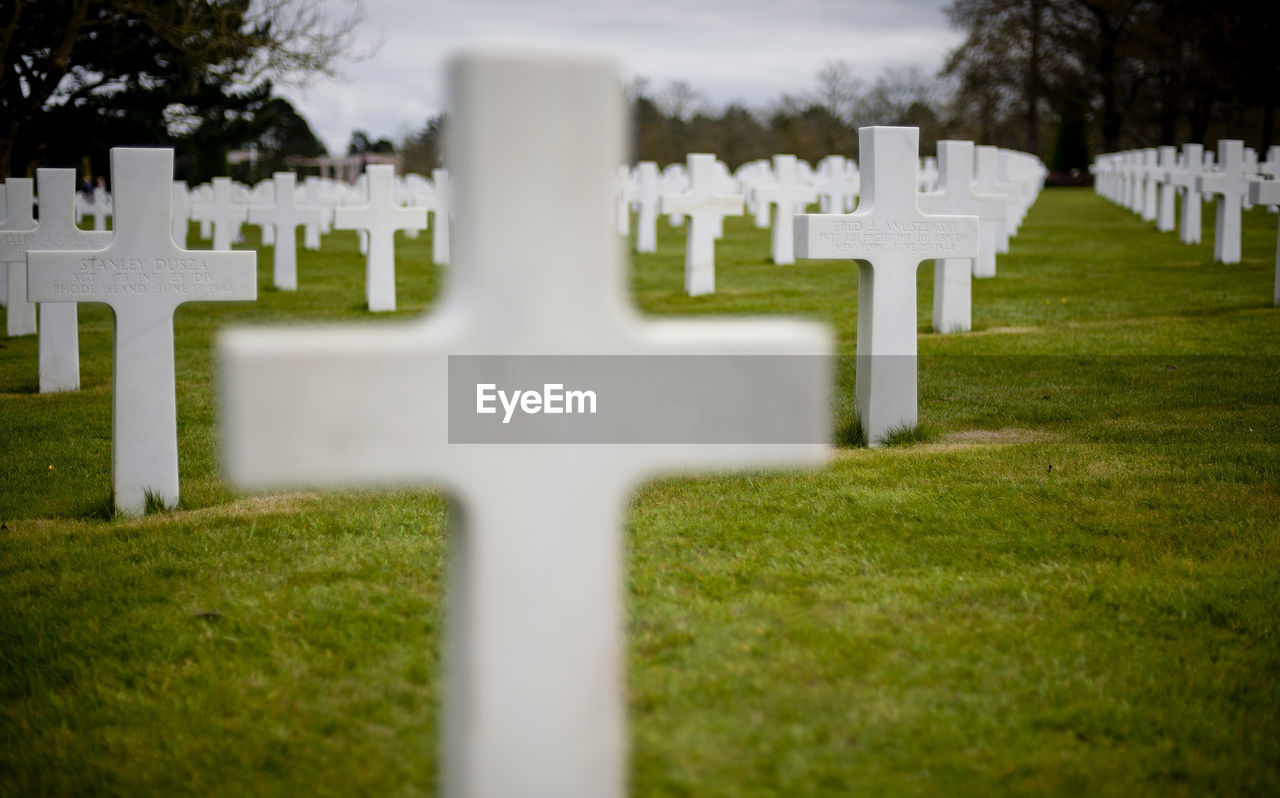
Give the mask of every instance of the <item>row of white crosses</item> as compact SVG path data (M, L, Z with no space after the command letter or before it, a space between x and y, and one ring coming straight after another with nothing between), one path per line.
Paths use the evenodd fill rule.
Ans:
M1156 223L1157 230L1165 233L1180 228L1180 240L1188 245L1201 243L1201 197L1213 197L1216 202L1214 261L1226 264L1240 263L1242 255L1242 212L1255 204L1275 207L1280 201L1280 145L1270 147L1265 161L1259 162L1257 152L1239 140L1219 140L1216 156L1196 143L1184 144L1180 154L1176 147L1166 146L1099 155L1094 164L1095 189L1100 195ZM1280 307L1280 244L1278 240L1277 250L1274 301ZM1181 225L1175 225L1175 195L1182 193Z
M856 163L835 154L823 159L816 170L792 155L776 155L771 161L746 162L730 177L724 165L709 154L691 154L686 165L673 164L660 173L653 162L640 162L634 170L619 166L615 183L614 204L618 234L628 234L631 208L637 208L636 252L645 253L656 251L656 220L659 213L668 215L673 225L686 216L689 228L686 240L686 292L695 296L715 291L714 243L722 234L724 217L749 212L757 228L772 227L771 260L780 265L794 263L793 218L816 200L822 212L845 212L856 208L860 179ZM996 252L1008 252L1008 243L1042 186L1046 170L1035 157L994 147L979 147L975 156L973 178L974 190L1006 197L1004 216L983 226L994 245L986 247L973 265L973 277L994 277ZM925 157L917 174L917 183L931 194L940 183L936 158ZM943 328L955 329L957 325L948 323Z
M34 333L35 306L39 308L38 352L40 393L75 390L80 386L76 302L99 302L111 306L114 318L112 448L114 506L121 514L140 515L150 500L165 506L176 506L179 496L173 320L175 307L189 301L250 300L256 298L256 254L247 252L190 251L178 246L172 237L173 155L170 149L112 149L113 231L81 231L75 224L74 169L37 169L41 213L38 221L22 211L31 207L32 180L12 178L5 182L7 212L0 238L0 258L7 263L9 318L30 319Z

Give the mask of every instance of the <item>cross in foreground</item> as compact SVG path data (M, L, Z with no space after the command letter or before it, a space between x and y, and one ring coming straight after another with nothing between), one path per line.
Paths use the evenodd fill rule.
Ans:
M451 68L451 162L466 190L458 196L457 262L439 310L415 324L228 332L220 339L224 458L233 481L244 486L432 483L449 489L459 502L452 531L443 762L445 795L487 798L538 796L621 797L625 787L624 638L621 520L627 495L637 481L660 470L815 465L827 456L830 333L819 325L798 321L642 321L629 306L612 208L614 168L622 156L625 119L617 72L611 63L584 57L466 55ZM762 354L807 362L811 368L788 385L786 401L765 406L743 391L738 405L755 408L754 418L741 421L740 434L750 437L761 419L781 415L809 419L819 436L807 442L706 444L647 442L639 445L538 443L452 444L450 415L470 412L450 403L451 362L463 355L607 355L612 362L635 356L706 357ZM740 409L705 402L709 379L696 376L689 383L663 389L680 395L680 407L710 420ZM494 207L522 207L494 227ZM750 365L743 362L739 376L761 389ZM463 397L480 389L460 382Z
M859 129L863 198L853 214L800 215L796 227L796 257L810 259L856 259L859 263L856 400L864 433L871 447L881 445L892 432L912 428L917 424L917 395L916 272L923 259L974 258L978 255L978 218L973 216L949 216L924 214L917 206L918 128L901 127L866 127Z
M148 493L163 506L176 506L179 497L173 318L177 306L190 301L256 300L256 252L188 251L175 246L171 230L173 151L165 149L112 148L111 169L114 198L113 236L108 248L95 251L33 251L28 254L29 297L36 302L100 302L111 306L115 316L112 431L114 504L119 514L140 515L145 511Z

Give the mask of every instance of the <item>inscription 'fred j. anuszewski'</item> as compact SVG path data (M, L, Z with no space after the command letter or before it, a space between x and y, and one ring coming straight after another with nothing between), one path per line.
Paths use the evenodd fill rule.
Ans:
M540 390L519 390L505 391L497 388L496 383L476 383L476 414L498 414L498 403L503 411L503 424L508 424L517 409L526 414L596 414L596 392L591 390L565 390L564 385L559 383L545 383Z
M837 250L845 249L865 251L903 252L920 251L933 251L961 246L968 241L968 234L959 230L953 221L892 221L852 220L836 221L828 232L817 233L817 241L835 246Z

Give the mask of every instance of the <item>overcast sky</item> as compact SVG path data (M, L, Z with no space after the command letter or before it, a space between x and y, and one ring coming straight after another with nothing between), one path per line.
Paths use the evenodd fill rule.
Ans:
M450 55L467 46L503 44L607 53L618 60L625 80L644 75L656 95L669 80L687 80L698 93L703 105L715 110L732 101L762 109L786 94L798 95L816 88L815 74L829 61L843 60L868 84L885 67L918 66L933 74L949 50L960 43L962 34L949 28L943 10L947 0L590 0L367 0L357 49L379 48L369 60L343 66L344 80L319 80L302 89L282 87L279 92L291 100L332 153L343 153L354 128L398 142L444 108L444 68ZM322 0L334 17L350 12L346 0Z

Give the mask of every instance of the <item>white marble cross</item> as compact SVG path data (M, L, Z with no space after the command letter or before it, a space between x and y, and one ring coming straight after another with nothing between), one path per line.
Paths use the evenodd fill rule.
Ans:
M1152 176L1158 187L1158 193L1156 222L1157 230L1161 232L1169 232L1175 230L1175 185L1172 180L1171 172L1176 168L1177 154L1177 148L1173 146L1159 146L1158 151L1157 169Z
M921 213L917 205L918 129L906 127L865 127L858 130L862 168L862 195L858 209L853 214L803 215L797 218L796 257L816 259L857 259L859 263L856 396L863 430L871 446L880 445L891 432L917 425L917 389L916 272L922 260L944 258L975 258L979 250L979 221L975 216L938 216Z
M1159 151L1155 148L1144 148L1141 152L1141 163L1139 173L1142 187L1140 217L1145 221L1156 221L1158 214L1158 197Z
M186 249L189 230L190 212L190 196L186 183L181 181L174 181L172 189L172 210L173 214L172 227L172 234L175 244L180 248Z
M1009 251L1009 239L1016 229L1017 205L1021 200L1021 187L1004 181L999 177L999 151L997 147L988 145L976 145L975 150L975 166L974 189L982 193L1003 195L1006 199L1006 211L1005 218L997 223L995 253L1006 255ZM979 276L994 276L994 271L992 274Z
M773 181L756 188L757 201L773 206L771 245L771 258L776 265L786 265L795 263L794 246L794 221L797 209L817 200L817 190L811 185L806 185L801 181L797 168L796 156L787 154L773 155Z
M691 296L713 293L715 289L715 243L725 216L743 214L744 198L738 194L722 193L716 189L717 174L715 155L696 153L687 155L689 190L679 193L664 193L661 197L661 212L670 216L688 216L685 267L685 290Z
M656 238L657 218L659 214L659 174L656 163L651 161L641 161L636 166L637 195L635 200L637 208L635 249L637 253L653 253L657 250Z
M1255 179L1250 182L1250 198L1254 204L1280 205L1280 183L1273 179L1269 180ZM1278 229L1273 304L1280 308L1280 229Z
M4 262L0 261L0 307L7 307L7 266ZM7 214L6 188L5 190L2 181L0 182L0 230L3 230L3 220Z
M851 179L851 174L857 167L840 155L828 155L820 162L815 184L817 190L821 213L842 212L852 210L856 205L857 186L856 181Z
M453 217L453 189L451 177L447 168L434 168L432 174L432 181L433 192L430 203L426 206L431 217L430 222L432 226L432 261L437 265L449 265L451 258L451 221Z
M1243 140L1219 140L1218 147L1220 169L1216 172L1201 173L1196 184L1202 194L1217 196L1217 208L1214 247L1214 261L1226 264L1240 263L1241 257L1242 209L1244 198L1248 191L1249 180L1244 171L1243 152Z
M0 222L0 241L14 242L0 251L0 262L6 269L7 304L6 309L6 333L10 336L34 335L37 330L36 306L27 300L26 272L23 262L25 250L16 234L34 231L38 227L33 212L33 181L29 178L10 177L4 181L7 210L5 217Z
M1169 171L1168 179L1175 187L1183 192L1179 231L1180 241L1185 244L1200 244L1202 235L1201 205L1202 201L1197 181L1201 173L1203 147L1199 143L1188 143L1183 145L1181 162Z
M229 177L215 177L212 181L212 195L209 203L193 202L190 207L190 217L203 223L208 221L212 226L212 250L230 250L243 222L248 220L248 205L237 201L235 188Z
M41 210L38 227L29 233L12 235L20 237L17 251L6 252L2 260L18 254L21 263L14 266L14 270L27 275L26 253L35 250L97 250L108 246L113 234L107 231L83 231L76 226L76 174L74 169L57 169L41 168L35 173ZM77 307L74 303L42 303L38 307L38 380L40 393L72 391L79 389L79 361Z
M166 149L112 148L111 171L114 194L113 236L108 247L97 251L32 251L28 253L29 297L36 302L102 302L112 307L115 319L113 367L113 475L115 508L124 515L144 513L148 493L165 506L175 506L179 498L173 318L176 307L190 301L252 300L256 298L255 252L186 251L172 241L171 214L173 151Z
M257 487L391 483L440 485L455 496L446 641L442 793L453 798L622 797L626 782L624 594L622 520L627 495L637 481L660 471L817 464L830 452L827 443L468 444L451 442L450 415L471 409L449 406L451 367L465 355L640 356L631 373L656 357L770 355L819 361L832 350L829 331L811 322L780 320L642 320L630 305L612 208L614 168L622 156L625 116L616 68L595 58L488 54L461 57L451 68L451 163L459 175L457 260L438 310L416 324L336 326L328 330L244 330L225 333L219 340L225 463L235 484ZM820 431L828 423L826 366L791 385L785 402L767 409L745 392L739 404L770 415L817 416ZM729 408L702 400L708 385L695 383L663 388L700 417L722 416ZM521 213L494 211L509 204Z
M295 203L296 176L290 172L278 172L273 175L275 187L273 203L258 205L250 205L248 212L249 223L274 227L276 232L273 256L273 285L280 290L297 290L297 278L296 228L300 226L323 223L323 215L320 207Z
M366 296L369 311L394 311L396 306L394 232L411 228L424 229L427 223L427 212L425 208L400 206L394 200L394 167L389 164L371 164L366 167L367 187L366 204L355 206L340 206L335 209L334 228L364 231L368 234L368 253L366 259Z
M616 172L616 193L615 200L617 231L620 236L627 237L630 233L630 207L637 195L639 189L635 185L630 167L626 165L618 165Z
M932 193L936 191L940 177L939 165L936 158L929 156L925 156L921 161L918 178L919 184L919 191L922 193Z
M106 231L106 219L112 214L112 198L108 194L105 188L101 186L95 186L92 193L92 200L87 205L86 209L93 218L95 231Z
M967 141L944 140L937 143L937 162L940 168L936 192L922 194L916 199L921 213L937 215L976 215L979 220L979 240L978 257L974 259L948 258L935 260L932 326L939 333L968 332L972 327L971 276L977 276L979 269L977 260L991 259L990 274L994 274L994 252L996 225L1006 212L1005 196L976 192L973 188L974 143ZM989 270L984 265L981 270L985 273Z

